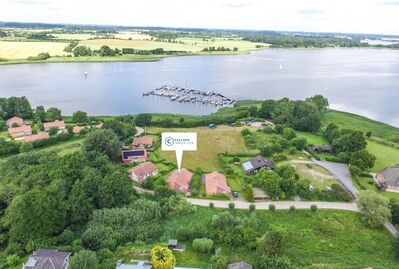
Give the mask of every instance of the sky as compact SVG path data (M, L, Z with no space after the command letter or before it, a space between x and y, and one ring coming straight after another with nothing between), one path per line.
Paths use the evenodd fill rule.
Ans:
M321 32L399 34L399 0L228 0L109 0L0 0L0 21L32 22L55 23L145 26L182 27L203 28L236 29Z

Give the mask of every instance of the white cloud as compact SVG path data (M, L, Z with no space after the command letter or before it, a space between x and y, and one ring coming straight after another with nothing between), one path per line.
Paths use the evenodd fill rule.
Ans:
M66 1L52 0L0 0L0 21L42 22L53 23L100 24L138 26L155 26L242 29L269 30L282 30L332 32L371 33L399 34L399 1L393 0L277 0L203 0L199 1L191 0L138 0L98 0L94 1L84 0L70 0Z

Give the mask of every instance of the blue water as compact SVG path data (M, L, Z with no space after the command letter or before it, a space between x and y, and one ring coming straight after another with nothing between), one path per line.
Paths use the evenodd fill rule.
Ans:
M155 62L109 63L65 63L12 65L0 66L0 96L27 96L33 105L58 106L66 115L78 110L84 110L93 115L110 115L147 112L165 112L191 114L204 114L216 111L215 107L208 105L176 103L159 97L143 97L142 93L163 85L186 86L198 89L217 91L235 99L276 99L284 97L295 99L301 99L317 94L322 94L330 100L331 107L363 115L398 126L399 126L399 50L371 49L268 49L244 55L218 56L192 56L168 58ZM87 79L82 73L88 72Z

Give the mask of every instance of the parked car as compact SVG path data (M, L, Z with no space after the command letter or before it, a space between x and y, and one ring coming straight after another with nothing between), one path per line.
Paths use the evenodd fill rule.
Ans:
M233 193L232 191L232 195L234 198L238 198L238 193L234 191Z

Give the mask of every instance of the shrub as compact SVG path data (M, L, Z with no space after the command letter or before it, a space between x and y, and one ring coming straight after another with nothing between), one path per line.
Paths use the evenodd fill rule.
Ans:
M310 209L312 213L315 213L318 209L317 205L313 204L314 205L311 205Z
M229 209L234 209L235 208L235 204L231 202L231 203L228 204Z
M248 129L246 128L241 131L241 135L244 136L251 135L251 131Z
M292 204L289 208L290 213L291 212L294 212L296 209L297 208L293 205Z
M214 208L214 203L212 202L210 202L209 205L210 208Z
M213 242L211 239L205 238L199 238L193 240L192 245L193 249L199 252L204 253L210 253L213 248L214 243Z
M250 212L251 211L255 211L256 207L255 204L250 204L249 207Z
M12 254L14 255L8 256L6 258L6 262L7 266L11 267L16 266L19 260L19 256L16 254Z
M274 154L272 157L273 161L276 162L284 161L288 159L288 158L285 154L281 153L277 154Z
M270 212L271 211L275 211L276 210L276 206L274 204L270 204L269 207Z
M228 262L229 262L228 258L224 255L220 254L220 251L217 251L217 254L211 257L210 261L212 266L212 269L226 269L227 267Z

